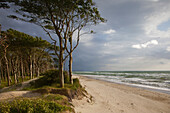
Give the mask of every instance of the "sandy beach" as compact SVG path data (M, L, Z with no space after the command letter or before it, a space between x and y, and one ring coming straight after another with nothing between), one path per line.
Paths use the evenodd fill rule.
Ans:
M132 87L120 84L111 83L99 80L97 80L85 77L75 75L74 77L78 77L80 80L80 82L89 94L87 98L86 97L81 100L78 100L74 99L72 104L76 107L75 108L76 113L170 113L170 95L162 93L146 90L139 88Z

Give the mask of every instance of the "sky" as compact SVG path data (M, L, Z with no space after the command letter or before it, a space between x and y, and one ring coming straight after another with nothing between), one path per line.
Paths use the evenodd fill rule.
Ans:
M83 35L80 40L80 44L73 54L73 70L76 71L165 71L170 70L170 0L94 0L99 11L102 17L108 20L106 23L101 23L98 25L89 27L96 33L94 34ZM0 24L2 24L2 29L5 30L11 28L27 33L34 36L40 36L44 39L50 41L49 37L45 33L40 27L35 25L7 18L6 16L13 13L8 9L0 9Z

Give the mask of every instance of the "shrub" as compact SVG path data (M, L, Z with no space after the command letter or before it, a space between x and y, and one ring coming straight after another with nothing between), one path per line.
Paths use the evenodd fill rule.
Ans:
M44 95L43 99L51 101L55 101L62 100L67 100L67 97L63 96L64 95L54 94L49 94L45 96Z
M58 70L49 70L41 74L43 77L32 82L31 83L31 87L34 88L39 88L43 86L52 86L54 84L58 83L59 85L60 81L59 72ZM64 76L64 81L65 83L69 83L69 76L67 72L65 71L63 72Z
M33 99L24 98L20 99L17 99L13 101L9 102L0 102L0 112L5 113L18 113L16 112L23 113L56 113L68 110L70 111L73 110L69 107L62 105L59 104L53 101L44 100L39 98L37 99Z
M57 81L58 83L59 81L59 71L57 70L49 70L41 74L48 80L46 81L48 81L53 83Z
M58 83L60 78L59 75L59 70L49 70L41 74L46 77L47 77L48 81L51 81L53 83L57 81ZM65 83L69 83L69 76L67 71L63 71L64 79Z
M70 80L69 75L67 71L65 71L63 72L64 76L64 82L66 83L70 83L69 80Z
M76 79L73 79L73 89L82 88L82 86L81 86L78 78L74 78Z

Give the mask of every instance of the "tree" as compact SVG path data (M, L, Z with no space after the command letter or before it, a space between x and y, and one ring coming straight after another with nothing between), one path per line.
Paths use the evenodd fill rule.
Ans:
M105 19L100 16L99 12L92 1L93 0L8 0L13 3L14 1L15 5L22 7L20 9L15 12L17 12L23 16L24 17L9 16L11 17L16 19L16 18L21 20L33 23L41 26L47 33L51 39L55 43L54 47L58 42L59 47L59 51L55 51L55 52L59 59L59 67L60 83L61 87L64 87L63 68L63 63L70 54L70 58L72 58L72 53L74 50L78 45L79 41L80 31L87 25L97 24L97 23L106 21L105 20ZM78 31L77 43L76 45L73 49L72 47L72 37L74 32ZM67 48L68 43L66 42L70 39L70 52ZM51 32L55 33L58 37L52 37ZM64 51L66 51L66 49L69 54L64 57ZM71 63L70 67L73 64Z
M54 52L54 49L51 49L51 44L45 40L41 40L43 39L40 37L33 37L24 33L11 29L10 29L6 31L2 31L2 34L0 40L0 74L1 72L0 80L4 79L2 78L7 78L8 82L8 84L9 86L13 77L14 75L14 82L15 84L19 82L19 78L21 77L23 82L26 75L31 77L29 78L32 79L35 75L39 76L40 73L45 71L48 69L52 68L51 65L54 66L52 58L50 55L49 50L51 51L53 50Z
M73 59L72 54L74 50L78 47L80 39L81 36L85 34L93 33L92 29L91 31L83 32L82 34L81 32L83 28L88 26L95 25L101 22L105 22L106 20L104 18L100 17L99 11L98 11L96 7L92 6L95 4L91 1L88 1L91 3L89 4L81 9L81 10L77 12L77 15L74 10L74 14L76 15L70 15L71 18L69 33L68 37L69 41L69 47L66 49L69 55L69 69L70 83L73 84L72 73L72 65ZM77 36L76 37L75 40L76 38L76 43L77 44L73 45L74 42L73 41L73 35ZM86 4L85 2L82 4Z
M37 60L41 61L40 60L39 56L40 58L45 53L49 58L50 54L47 52L46 48L47 49L52 45L44 39L43 41L41 37L35 37L35 38L31 36L21 32L12 29L8 29L10 30L7 30L7 35L9 38L10 45L9 47L11 51L15 51L15 53L17 53L20 63L19 63L21 68L21 72L22 80L24 77L24 73L23 75L24 68L23 63L24 65L24 60L27 60L30 68L30 76L31 80L33 78L33 74L35 74L35 65L37 65Z
M4 52L5 65L6 64L6 71L7 71L7 80L8 80L8 86L10 85L10 72L9 71L8 59L7 59L7 49L9 47L9 42L8 42L8 39L5 32L2 32L0 34L1 37L0 37L0 44L1 45ZM1 24L0 27L1 27ZM1 29L1 28L0 29ZM0 30L1 31L1 30Z

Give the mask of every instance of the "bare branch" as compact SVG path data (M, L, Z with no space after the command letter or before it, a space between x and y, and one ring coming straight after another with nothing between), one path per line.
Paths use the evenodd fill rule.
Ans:
M69 19L68 23L66 18L66 20L67 24L65 33L64 34L65 41L63 50L65 50L67 47L68 34L69 27L70 21Z
M50 31L48 31L43 27L45 26L40 25L43 29L49 36L51 40L55 41L57 40L54 40L49 32Z
M63 60L64 61L68 58L69 54L66 56L65 57Z
M59 59L59 53L58 55L56 47L57 41L53 39L50 33L41 25L40 25L43 29L46 33L47 31L48 36L49 34L50 39L54 41L54 49L57 56Z
M59 58L59 54L57 53L56 44L56 40L54 43L55 54L57 55L58 59Z
M80 33L81 29L78 29L77 39L77 43L74 48L73 48L71 52L72 52L76 49L79 44L80 37Z

